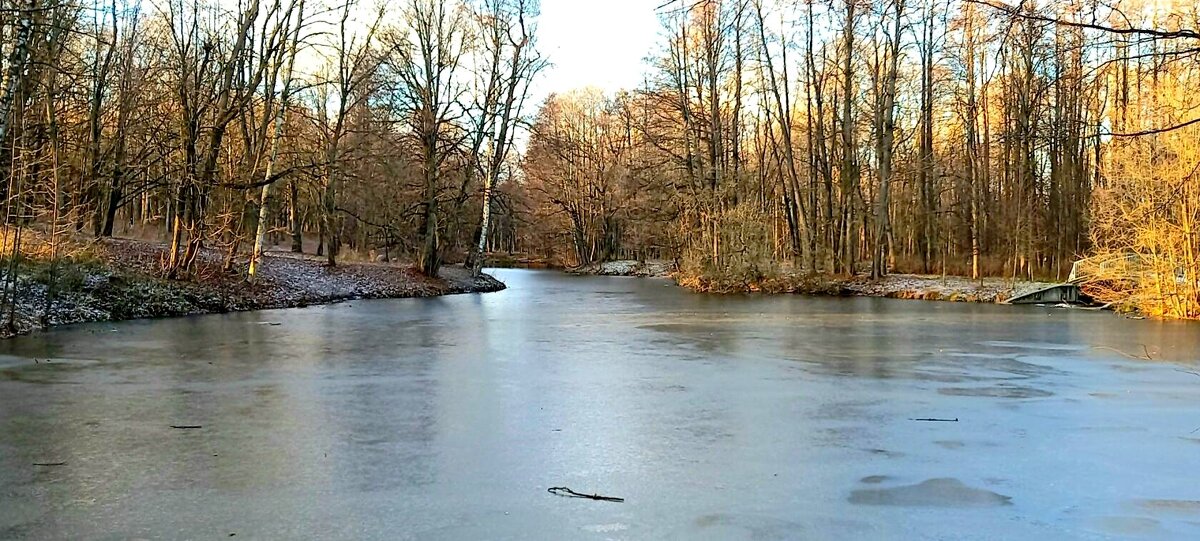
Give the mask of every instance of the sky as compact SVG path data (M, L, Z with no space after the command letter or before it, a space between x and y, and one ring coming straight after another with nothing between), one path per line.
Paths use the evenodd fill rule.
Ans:
M552 64L541 76L534 89L534 97L538 103L548 95L591 86L609 92L640 86L646 69L644 58L653 51L659 36L659 22L654 10L663 0L541 0L541 14L538 24L538 47Z

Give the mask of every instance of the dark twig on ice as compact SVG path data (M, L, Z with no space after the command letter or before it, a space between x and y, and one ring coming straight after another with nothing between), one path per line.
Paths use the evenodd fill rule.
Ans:
M910 418L909 421L928 422L959 422L958 418L951 419L937 418Z
M62 466L66 465L66 462L55 462L51 463L33 463L34 466Z
M576 492L566 487L552 487L548 489L549 493L564 497L578 498L582 498L602 501L617 502L624 502L624 498L604 496L594 494L590 495Z
M203 425L170 425L171 428L176 429L201 429Z

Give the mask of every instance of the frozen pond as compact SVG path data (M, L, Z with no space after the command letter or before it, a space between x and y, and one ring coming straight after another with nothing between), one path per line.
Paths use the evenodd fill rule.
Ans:
M931 538L1025 539L1200 538L1200 324L1129 320L1101 312L899 300L695 295L654 279L584 278L536 271L497 271L511 289L496 294L365 302L301 309L71 327L0 343L0 539L379 539L898 539ZM565 498L546 493L554 485L626 499L621 503Z

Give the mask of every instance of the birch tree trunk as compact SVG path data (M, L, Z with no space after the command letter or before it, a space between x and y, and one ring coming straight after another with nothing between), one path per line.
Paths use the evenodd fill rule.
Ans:
M22 78L28 58L28 49L33 26L33 17L37 8L37 0L28 0L25 9L21 10L16 41L7 61L8 67L2 84L3 92L0 96L0 145L5 140L11 123L11 115L14 98Z
M278 156L281 132L286 120L286 116L289 103L295 61L304 15L304 0L300 0L297 9L295 25L291 30L292 34L283 81L279 104L271 135L271 147L265 168L264 184L261 190L258 218L254 245L248 269L249 278L253 281L258 269L268 228L269 212L269 200L275 166Z

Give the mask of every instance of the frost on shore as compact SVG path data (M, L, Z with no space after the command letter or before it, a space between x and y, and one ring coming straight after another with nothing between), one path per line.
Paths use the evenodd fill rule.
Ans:
M158 277L158 268L166 250L164 244L130 240L109 240L92 247L97 257L86 263L62 262L55 270L56 279L49 280L45 263L30 271L18 272L15 303L7 303L0 317L0 337L24 334L42 327L96 321L110 321L303 306L355 299L426 297L460 293L499 291L506 286L486 273L475 279L466 269L444 266L438 278L425 277L410 266L384 263L344 263L330 268L319 258L282 252L265 253L258 274L252 283L242 273L224 269L224 253L207 249L199 255L194 271L185 279L168 280ZM244 264L235 264L233 268L244 268Z

